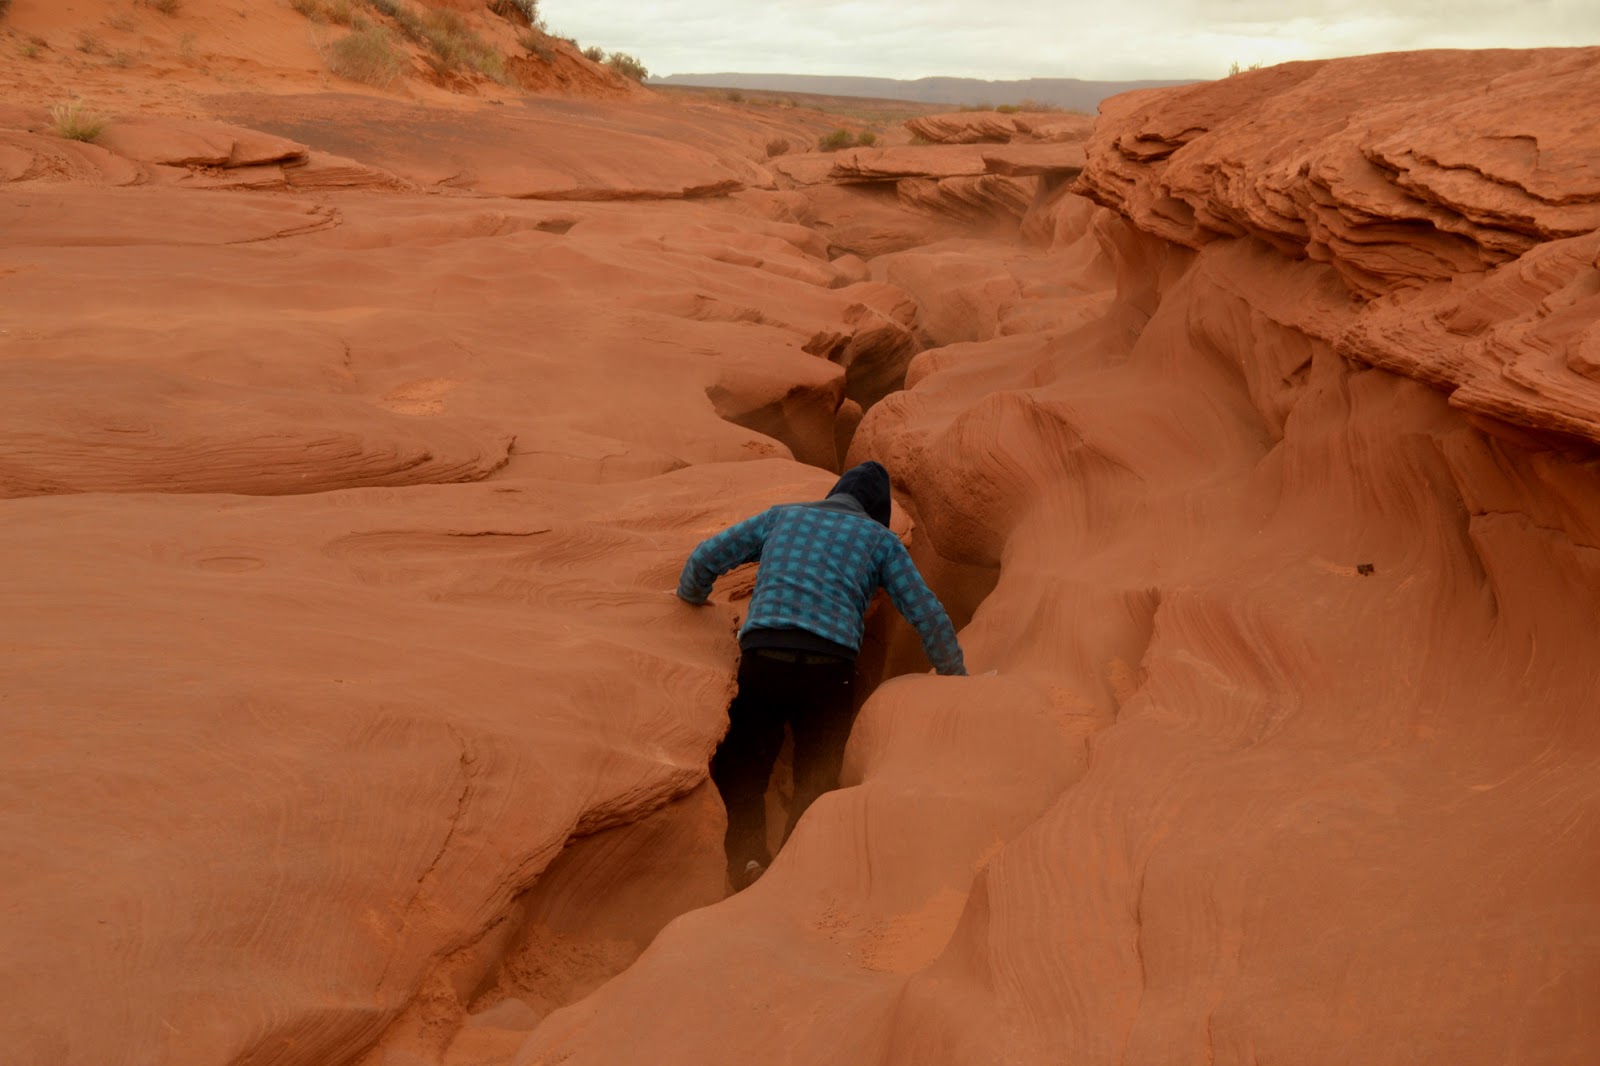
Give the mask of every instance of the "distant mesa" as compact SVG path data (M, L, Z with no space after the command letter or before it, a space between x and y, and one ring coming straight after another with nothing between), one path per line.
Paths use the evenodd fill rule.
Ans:
M1089 81L1066 78L1041 78L1001 81L953 77L933 77L911 80L871 77L784 74L692 73L650 78L647 85L703 87L889 99L961 106L999 106L1020 104L1025 100L1054 107L1093 112L1101 100L1132 90L1193 84L1195 80Z

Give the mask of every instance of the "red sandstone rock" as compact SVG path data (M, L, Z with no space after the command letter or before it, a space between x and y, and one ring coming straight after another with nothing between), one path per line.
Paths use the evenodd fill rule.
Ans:
M1413 1062L1569 1066L1595 1057L1596 819L1600 489L1593 468L1596 249L1583 116L1555 105L1588 86L1591 52L1421 54L1292 66L1109 103L1083 183L1109 210L1039 179L1016 238L904 207L920 181L997 178L886 166L862 184L758 189L775 119L644 101L476 104L415 80L416 105L378 94L321 98L307 24L285 6L251 9L248 35L220 0L188 0L182 12L209 64L283 74L286 97L203 100L217 85L162 44L163 76L61 57L84 12L18 1L6 24L56 40L43 61L0 56L5 92L38 114L70 77L118 94L123 114L250 112L312 151L306 167L181 168L69 143L0 111L0 373L14 402L0 418L0 481L87 491L0 501L9 608L1 612L0 981L10 994L5 1047L17 1062L431 1066L748 1062ZM891 679L862 708L841 790L819 801L757 887L721 904L720 811L703 778L726 704L748 569L725 578L711 608L690 610L667 593L695 541L772 503L819 495L841 453L886 460L897 479L896 525L960 626L974 678L935 678L891 612L875 613L862 660ZM488 194L578 191L632 202L544 202ZM745 186L725 200L680 201L706 177ZM344 191L263 191L300 173Z
M936 144L953 144L1027 142L1033 140L1055 142L1080 142L1088 138L1093 128L1093 118L1087 115L1048 111L1044 112L962 112L914 117L906 121L905 126L915 136Z
M986 168L990 173L1014 177L1047 175L1058 178L1075 178L1085 165L1085 153L1079 145L1073 144L1056 145L1014 145L986 150L983 156Z
M1028 180L996 175L982 175L968 178L952 178L939 181L924 179L909 179L898 183L897 192L902 202L909 206L937 215L979 224L1010 216L1020 219L1037 195L1034 183Z
M289 140L219 123L165 120L139 120L114 122L95 140L100 146L139 162L175 166L242 167L304 160L307 154L305 146Z
M1600 91L1600 64L1595 50L1476 52L1468 63L1457 53L1439 52L1284 65L1162 95L1132 94L1106 103L1106 119L1092 140L1080 189L1096 200L1124 211L1146 230L1195 248L1218 235L1262 237L1286 252L1332 263L1356 292L1369 295L1480 270L1516 257L1542 240L1579 235L1600 226L1600 189L1569 103ZM1468 156L1481 161L1481 172L1459 165Z
M911 146L884 148L857 148L835 153L829 179L840 182L897 180L907 178L942 178L977 175L985 172L987 168L983 160L984 147L975 145L948 145L927 147Z
M936 144L1006 143L1018 133L1018 116L996 112L978 111L919 116L907 120L904 125L915 136Z

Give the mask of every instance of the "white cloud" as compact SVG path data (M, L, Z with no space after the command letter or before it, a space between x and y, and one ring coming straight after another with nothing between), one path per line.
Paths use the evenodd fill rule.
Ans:
M1038 76L1101 79L1215 77L1236 60L1248 64L1422 48L1534 47L1600 44L1600 3L1595 0L1258 0L1120 0L1092 5L1055 0L930 0L910 6L883 0L779 0L755 5L720 0L666 0L646 6L611 0L544 0L541 7L554 32L641 58L653 73L756 72L864 75L903 78L944 75L1006 79Z

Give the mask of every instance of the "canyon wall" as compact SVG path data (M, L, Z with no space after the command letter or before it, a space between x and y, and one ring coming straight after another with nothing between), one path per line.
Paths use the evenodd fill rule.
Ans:
M624 1063L648 1046L653 1060L787 1063L1588 1062L1600 1047L1600 471L1586 423L1597 408L1591 353L1599 319L1593 136L1578 101L1592 95L1600 52L1439 54L1293 65L1195 88L1121 98L1096 125L1079 191L1037 208L1052 247L1010 273L1009 289L948 282L970 304L865 418L850 450L890 464L940 573L994 573L993 587L961 635L974 671L994 675L885 683L858 722L847 773L853 786L823 799L760 884L669 926L641 961L598 994L548 1019L514 1062ZM928 320L952 301L938 280L987 249L914 249L872 264L921 298Z

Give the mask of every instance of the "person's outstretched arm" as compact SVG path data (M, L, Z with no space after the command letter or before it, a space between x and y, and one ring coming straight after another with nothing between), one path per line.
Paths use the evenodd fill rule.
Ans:
M718 576L742 564L758 560L772 521L771 509L739 523L700 543L689 556L681 573L676 595L687 602L698 605L705 603Z
M915 629L930 660L940 675L963 675L967 673L962 652L952 624L938 599L924 581L903 545L896 539L881 569L882 583L895 606Z

